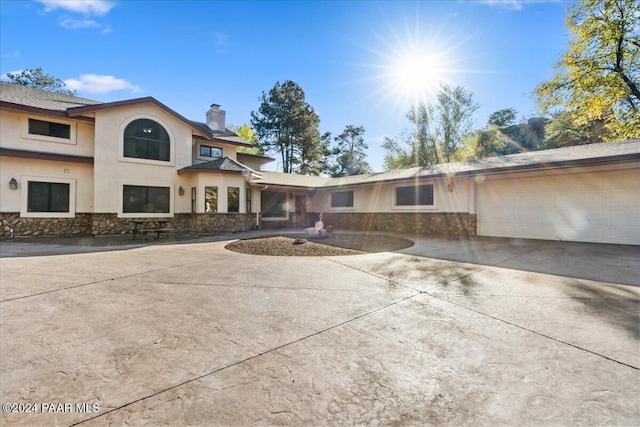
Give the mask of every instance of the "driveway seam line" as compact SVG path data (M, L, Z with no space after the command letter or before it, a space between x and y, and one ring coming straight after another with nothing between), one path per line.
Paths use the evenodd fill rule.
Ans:
M110 281L132 277L137 275L155 272L164 270L169 268L182 267L191 264L195 264L202 261L195 261L182 264L176 265L167 266L157 269L134 273L121 276L98 280L87 283L75 285L67 287L61 288L40 292L33 294L2 300L1 299L0 304L7 302L39 296L61 291L63 291L77 288ZM75 276L69 276L72 277L77 277Z
M636 370L640 370L640 368L612 358L608 357L604 355L568 342L555 338L514 323L468 307L432 294L431 292L447 284L475 274L488 268L496 267L495 264L475 271L460 277L448 281L434 287L426 291L419 290L403 284L387 279L390 283L395 283L418 292L422 295L425 295L456 306L509 325L552 340L600 357L605 359ZM355 267L340 263L334 260L329 260L344 266L370 275L377 278L384 278L377 275ZM500 262L503 263L523 254L521 254Z
M334 325L325 328L321 330L256 354L217 369L166 388L109 410L93 417L78 421L69 425L72 427L104 416L110 413L159 395L166 392L197 381L218 373L222 371L239 365L264 355L276 352L281 349L327 332L358 320L421 295L418 290L417 293L413 294L361 314Z
M566 345L603 358L621 365L629 367L635 370L640 370L640 368L612 358L596 352L559 339L514 323L474 309L453 301L448 300L438 296L427 293L423 293L428 296L473 312L520 329Z

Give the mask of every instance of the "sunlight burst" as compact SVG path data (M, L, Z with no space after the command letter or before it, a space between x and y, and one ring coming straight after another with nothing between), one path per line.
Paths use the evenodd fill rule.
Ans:
M470 38L457 37L451 33L446 37L441 36L444 31L433 30L429 31L421 31L417 17L414 29L405 23L403 36L396 31L396 27L389 25L385 33L375 33L381 42L381 48L365 47L378 58L374 64L368 64L367 67L374 70L374 74L364 80L378 82L378 88L369 96L377 98L379 105L391 100L402 108L435 101L442 85L458 85L456 79L461 74L471 72L462 66L470 59L459 54L460 47Z

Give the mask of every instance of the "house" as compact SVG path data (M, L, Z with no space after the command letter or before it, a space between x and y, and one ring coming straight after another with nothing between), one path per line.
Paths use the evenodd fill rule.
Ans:
M151 97L106 103L33 89L9 83L0 83L0 212L4 235L73 234L120 234L129 232L133 218L169 218L176 229L203 232L228 232L255 229L313 225L322 212L324 222L340 229L348 229L547 239L629 244L640 244L640 139L503 156L477 161L338 178L294 175L259 170L271 158L238 153L237 148L251 145L225 128L225 112L215 103L206 113L206 123L191 121Z

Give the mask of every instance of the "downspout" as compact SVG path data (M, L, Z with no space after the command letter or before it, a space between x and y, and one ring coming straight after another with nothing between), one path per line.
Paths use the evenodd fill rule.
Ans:
M260 201L260 211L262 210L261 201L260 195L261 197L261 192L265 190L270 186L266 185L262 188L261 189L257 189L258 191L258 197ZM259 228L260 226L260 213L262 212L257 212L256 210L256 228Z

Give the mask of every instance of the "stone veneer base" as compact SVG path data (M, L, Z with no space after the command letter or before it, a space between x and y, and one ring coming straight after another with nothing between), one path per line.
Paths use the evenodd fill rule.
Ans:
M118 218L117 214L91 213L77 213L75 218L21 218L19 213L0 213L3 237L10 236L13 228L13 236L62 236L85 235L117 235L130 233L132 229L131 218ZM217 213L215 214L176 214L170 220L169 224L179 232L212 233L225 233L251 230L256 228L256 215L243 213Z
M464 235L476 235L477 225L477 218L475 214L459 213L323 213L324 226L331 225L337 230L380 231L421 234ZM2 224L2 236L9 236L12 228L14 236L44 236L51 235L62 236L85 235L114 235L131 233L131 218L118 218L116 214L78 213L75 218L21 218L19 213L0 213ZM217 213L215 214L176 214L170 221L170 225L180 232L209 233L227 233L251 230L256 228L256 213ZM260 228L282 228L305 225L288 221L267 222L263 220ZM307 221L320 217L318 213L307 213Z
M448 235L475 236L477 231L477 218L476 214L460 213L404 212L400 213L342 213L324 212L323 217L324 226L332 225L335 230L382 231L417 234L433 234ZM319 213L307 213L315 218L319 218Z

